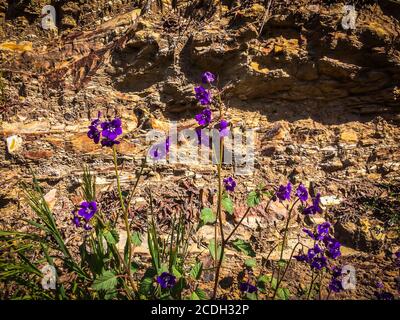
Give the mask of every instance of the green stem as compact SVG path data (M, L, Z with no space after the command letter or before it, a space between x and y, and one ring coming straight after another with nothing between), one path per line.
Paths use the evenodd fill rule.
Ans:
M128 248L128 260L126 263L125 260L126 259L122 259L124 265L130 282L133 290L136 291L136 285L133 280L130 267L131 265L132 256L131 239L130 227L128 219L128 212L127 208L124 203L123 197L121 189L119 171L118 173L117 154L116 148L114 145L113 150L113 157L116 177L117 183L117 188L119 196L121 207L122 208L124 221L127 234L127 240L126 245Z
M291 217L291 214L293 210L295 205L299 200L299 197L292 205L288 213L288 217L285 228L284 233L283 243L282 246L281 250L280 259L281 261L283 258L283 253L286 245L287 239L288 230Z
M314 283L318 275L318 272L314 278L314 271L312 271L312 277L311 275L312 279L310 285L310 286L307 296L307 300L309 300L310 295L313 288Z

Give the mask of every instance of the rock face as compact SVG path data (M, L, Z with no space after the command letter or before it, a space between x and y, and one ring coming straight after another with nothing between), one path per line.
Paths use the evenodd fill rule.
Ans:
M66 1L56 4L58 34L40 28L40 9L49 1L0 1L0 48L2 76L0 83L0 179L3 183L0 192L0 227L9 227L10 218L16 221L27 212L16 210L20 199L18 181L29 180L31 168L47 192L51 192L54 210L61 222L68 224L68 214L79 199L78 188L83 163L89 163L97 175L102 197L107 198L114 171L111 152L91 143L86 134L89 123L101 111L106 117L121 116L125 132L118 148L123 167L121 181L124 188L129 188L149 146L144 134L151 128L163 130L168 120L178 121L183 127L194 126L193 115L200 110L194 99L194 86L198 85L201 72L208 70L218 75L218 86L223 89L223 102L228 108L228 119L234 126L257 129L255 172L249 177L238 177L238 201L244 201L243 195L260 183L271 186L290 180L294 183L313 184L323 195L347 199L367 185L372 198L381 191L381 184L399 183L400 155L399 143L400 103L400 5L383 3L359 9L355 30L344 31L340 22L343 15L341 4L309 6L309 0L287 5L278 0L268 15L261 1L251 1L239 7L226 0L219 11L201 7L173 10L169 1L164 1L163 12L153 4L150 12L132 7L132 1L98 1ZM199 215L198 208L206 204L215 205L214 168L191 165L164 165L145 169L143 189L138 190L138 197L145 197L144 185L159 191L159 197L183 199L187 206L182 208L191 220ZM351 248L367 252L381 252L389 247L394 250L393 242L377 234L375 222L363 221L367 208L350 206L345 201L340 210L327 211L327 218L334 219L341 214L355 218L336 222L337 235ZM266 212L264 205L250 215L239 232L247 239L257 230L264 251L278 234L275 226L285 217L279 205ZM160 202L160 219L167 219L182 202L172 200L163 207ZM227 225L239 219L244 209L239 208ZM145 216L138 205L135 209L135 218ZM205 228L198 238L207 239L210 235ZM224 175L233 174L230 166L224 168ZM66 237L73 233L66 227ZM381 230L384 235L392 230ZM199 200L204 193L207 199Z

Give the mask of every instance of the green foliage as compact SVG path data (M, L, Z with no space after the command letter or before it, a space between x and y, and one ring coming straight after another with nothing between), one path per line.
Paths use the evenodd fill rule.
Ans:
M230 214L233 214L234 210L233 202L232 201L227 194L222 199L221 203L224 210Z
M244 262L247 267L252 268L256 266L256 259L250 258L251 259L246 259L245 262Z
M201 213L200 218L202 222L202 224L214 223L216 221L216 217L211 208L205 208L201 210Z
M199 280L201 276L203 268L203 266L202 262L196 262L196 263L192 268L190 272L190 276L195 280Z
M259 192L257 191L251 191L248 196L247 199L247 205L252 208L259 204L261 201L261 197Z
M92 288L97 291L103 290L106 291L112 291L114 290L117 284L117 278L114 272L110 271L104 271L100 276L95 279L92 285Z
M242 252L247 255L253 257L257 256L256 255L250 243L245 241L241 239L236 239L236 240L232 242L233 247L237 250Z

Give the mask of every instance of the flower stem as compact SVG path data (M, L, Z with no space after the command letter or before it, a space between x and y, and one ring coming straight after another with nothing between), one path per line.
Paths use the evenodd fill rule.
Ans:
M126 230L127 234L127 240L126 245L128 249L128 259L126 263L124 258L122 261L125 267L128 277L129 280L133 290L136 291L136 285L133 280L130 267L132 258L131 237L129 221L128 220L128 211L126 206L125 206L121 189L119 172L118 170L117 157L117 153L115 145L113 148L113 158L114 164L117 183L117 188L121 206L123 212L123 216Z
M299 197L292 205L288 213L288 217L285 228L284 233L283 243L282 246L281 250L280 259L281 261L283 258L283 253L286 245L287 239L288 230L291 217L291 214L293 210L295 205L299 200Z

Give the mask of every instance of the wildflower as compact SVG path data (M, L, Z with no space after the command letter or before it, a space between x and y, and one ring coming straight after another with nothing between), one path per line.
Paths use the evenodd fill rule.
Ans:
M303 228L302 231L306 233L309 237L315 240L317 239L317 237L312 231L305 228Z
M299 199L304 202L307 201L308 197L308 192L306 187L302 184L300 184L297 189L296 192L296 194Z
M329 286L329 290L337 293L343 290L342 281L338 279L335 277L333 277L330 282L328 288Z
M215 75L212 73L208 71L203 73L201 78L203 83L206 84L211 83L215 81Z
M107 138L103 138L101 141L101 145L104 147L111 147L115 145L120 144L120 142L116 140L111 140Z
M195 87L195 95L196 99L200 102L201 105L209 105L211 102L211 93L202 86L198 86L200 87Z
M240 283L239 289L244 293L253 293L257 291L257 287L253 285L248 282L242 282L244 283Z
M80 206L78 213L81 216L87 221L89 221L94 215L97 211L97 205L95 201L88 202L84 201L83 201Z
M331 226L329 222L325 222L317 226L317 233L318 231L317 239L319 240L323 240L329 233L330 226Z
M335 259L340 256L341 256L341 252L340 249L341 245L340 242L333 238L329 236L325 236L323 240L324 243L328 251L327 250L327 254L330 258Z
M97 119L95 119L92 121L90 126L88 127L89 129L87 136L91 139L97 144L99 143L101 134L100 135L100 130L99 132L98 127L100 123L100 118L101 114L99 111Z
M206 108L200 113L195 116L196 121L197 121L200 126L204 126L208 125L211 121L211 110L208 108Z
M316 197L312 200L312 205L304 209L303 213L307 215L313 215L317 213L322 213L322 209L320 206L320 197L321 197L320 193L317 193Z
M89 125L89 130L87 134L87 136L91 139L97 144L99 143L100 139L100 131L96 128L98 127L90 126Z
M307 260L307 255L303 254L299 255L294 256L295 259L300 262L306 262Z
M76 214L75 216L75 212L73 212L74 216L72 220L73 222L76 227L80 227L81 225L81 223L79 218Z
M292 186L290 182L288 182L288 184L286 186L282 185L281 184L276 194L280 201L289 200L290 200L290 196L292 188Z
M224 179L223 178L223 182L226 190L229 191L233 192L236 186L236 182L235 181L232 177L229 177Z
M320 270L325 267L327 267L327 260L325 256L321 256L314 258L311 262L310 266L315 269Z
M161 287L161 288L166 289L174 287L176 283L176 277L171 274L167 272L163 272L160 276L157 277L157 281Z
M117 118L113 119L115 120L110 121L106 121L102 123L101 124L102 132L102 136L107 139L113 141L120 135L122 134L122 129L121 125L122 125L121 119Z
M227 137L229 134L229 122L225 120L221 120L219 124L220 137Z

